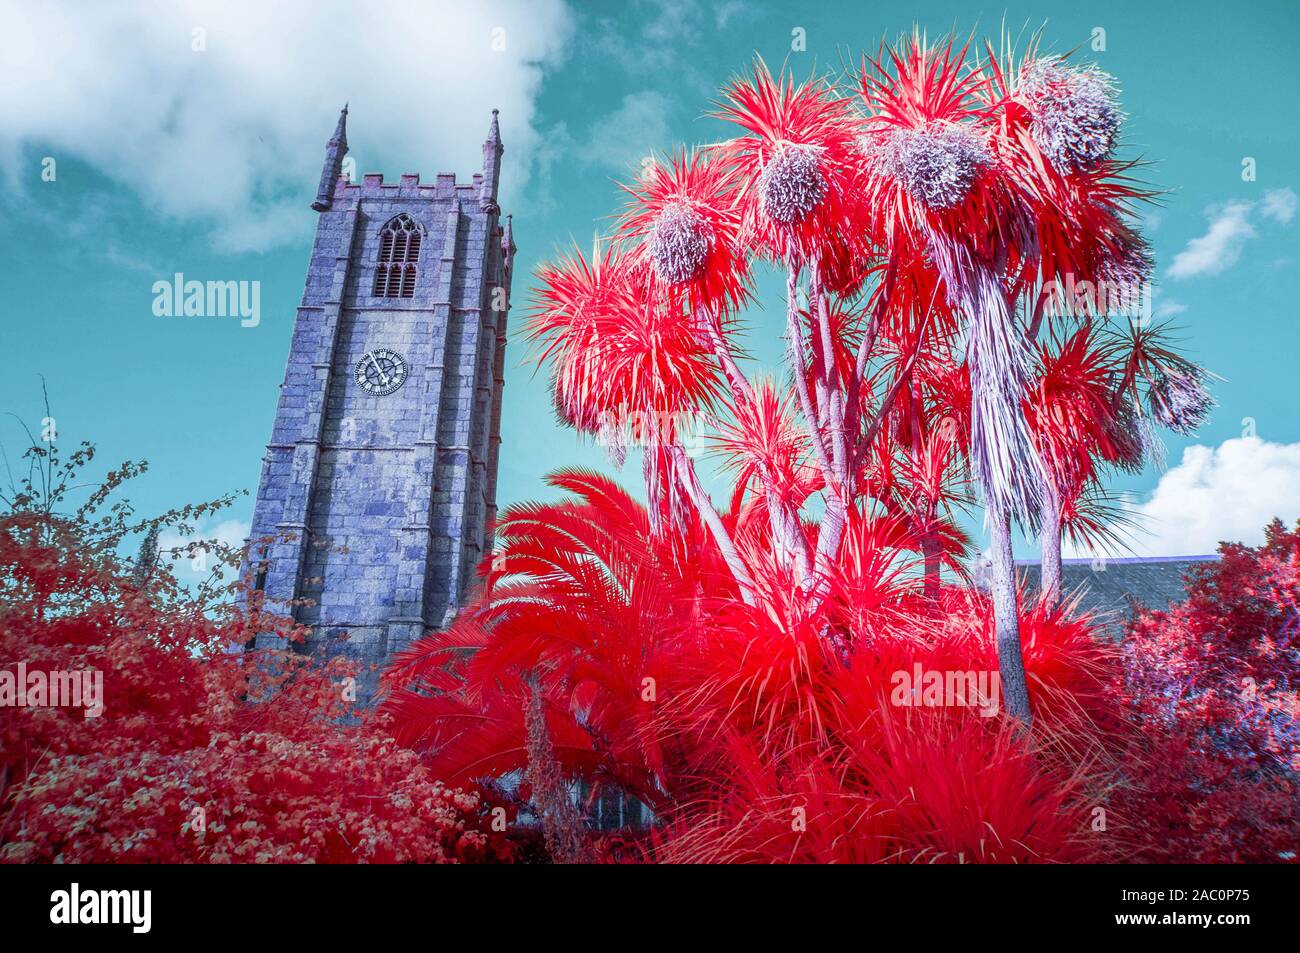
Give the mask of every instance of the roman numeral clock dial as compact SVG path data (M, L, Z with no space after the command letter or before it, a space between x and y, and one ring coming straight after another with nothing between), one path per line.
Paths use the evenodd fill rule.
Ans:
M400 354L385 348L376 348L365 353L357 363L355 370L355 382L365 391L374 396L384 396L394 393L404 382L407 375L407 365Z

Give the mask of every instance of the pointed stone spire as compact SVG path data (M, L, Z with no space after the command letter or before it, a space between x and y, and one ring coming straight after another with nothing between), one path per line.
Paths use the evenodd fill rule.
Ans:
M325 161L315 201L312 204L312 209L322 213L332 207L334 193L337 182L342 172L342 162L348 151L346 132L346 122L349 106L345 104L340 114L334 134L327 144Z
M512 223L512 215L507 215L502 238L502 251L504 260L508 265L517 249L514 241Z
M480 207L490 214L498 214L500 210L498 203L498 188L501 160L504 149L500 136L497 108L493 109L491 123L488 136L483 145L484 164L480 196Z
M330 142L332 144L341 144L346 152L347 145L346 134L346 121L348 113L349 104L345 103L338 120L334 134Z

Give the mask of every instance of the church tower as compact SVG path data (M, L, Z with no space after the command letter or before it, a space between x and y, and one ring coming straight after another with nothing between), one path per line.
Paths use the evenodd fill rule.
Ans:
M381 662L433 628L444 627L471 592L479 562L491 548L509 295L515 246L509 216L502 222L497 196L502 147L495 109L483 150L483 168L469 184L443 173L427 185L409 173L393 184L374 173L353 184L342 172L347 147L345 106L329 144L314 208L319 214L307 277L257 494L246 575L265 595L267 607L310 627L307 650L343 651L364 664Z

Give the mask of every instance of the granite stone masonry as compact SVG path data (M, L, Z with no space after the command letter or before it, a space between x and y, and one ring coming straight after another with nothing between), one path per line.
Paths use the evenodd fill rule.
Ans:
M363 664L362 697L373 695L375 666L433 628L445 627L473 590L480 561L491 551L509 293L515 248L509 216L503 220L497 198L502 149L496 110L483 149L483 167L468 184L442 173L430 184L409 173L393 184L373 173L352 184L341 172L347 148L345 106L329 144L316 200L317 230L256 500L246 571L272 610L291 615L312 632L302 651L349 654ZM262 635L258 645L274 643L274 636Z

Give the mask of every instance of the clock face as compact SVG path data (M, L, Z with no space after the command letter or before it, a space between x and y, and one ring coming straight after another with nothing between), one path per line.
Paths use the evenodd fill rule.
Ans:
M407 375L407 366L402 356L391 350L383 348L376 348L363 355L356 365L355 378L358 385L369 394L376 396L392 395L404 382Z

